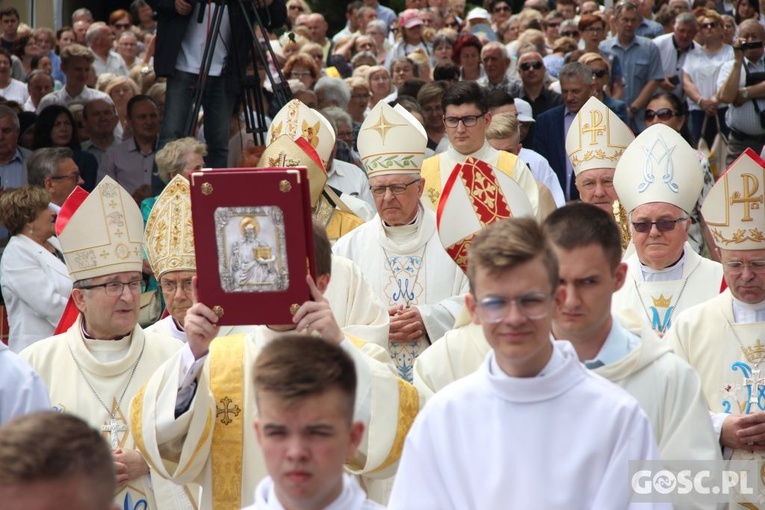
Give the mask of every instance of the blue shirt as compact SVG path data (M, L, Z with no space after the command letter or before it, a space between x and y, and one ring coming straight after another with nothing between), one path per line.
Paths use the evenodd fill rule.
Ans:
M620 360L636 349L640 344L640 339L635 335L625 329L619 322L616 317L612 315L612 327L605 341L600 350L594 359L585 361L584 364L589 368L595 368L611 364Z

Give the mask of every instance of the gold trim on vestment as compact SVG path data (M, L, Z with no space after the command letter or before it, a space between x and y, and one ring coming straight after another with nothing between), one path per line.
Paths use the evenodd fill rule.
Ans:
M419 398L418 393L414 386L400 378L397 378L399 394L399 408L396 433L391 450L388 456L379 467L375 469L372 473L379 472L384 470L399 460L401 456L406 436L419 410Z
M131 430L136 447L142 454L147 463L152 470L158 471L151 459L151 457L146 449L142 431L143 413L143 401L147 383L137 393L132 400L130 416L131 426Z

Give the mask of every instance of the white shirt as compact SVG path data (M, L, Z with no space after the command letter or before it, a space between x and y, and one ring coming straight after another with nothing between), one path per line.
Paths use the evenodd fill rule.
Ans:
M201 3L195 2L193 11L191 14L176 62L176 70L194 74L198 74L202 65L202 60L205 44L207 40L207 28L211 20L212 10L219 4L211 3L205 13L202 23L197 23L198 14ZM220 76L225 66L227 57L227 48L230 47L231 35L230 19L227 6L225 6L220 26L218 40L215 45L215 50L210 69L209 76Z
M367 177L363 170L352 164L334 158L328 172L328 179L327 184L332 187L339 190L348 195L355 196L369 204L372 208L376 208L369 186L369 182Z
M688 75L691 80L698 89L703 98L711 98L717 93L718 75L723 64L734 59L732 46L725 44L717 53L711 54L706 53L703 48L697 48L688 53L682 68L683 72ZM688 98L689 110L701 110L700 106ZM720 103L717 108L726 108L728 105Z
M27 86L20 81L12 78L8 86L4 88L0 89L0 96L10 101L15 101L21 105L25 104L29 97Z
M60 105L68 107L73 104L85 104L90 101L96 99L102 99L106 101L110 104L113 104L111 97L105 93L97 90L86 87L76 96L71 96L65 86L59 90L50 93L43 97L37 107L37 111L38 115L45 107L54 104Z
M95 59L94 58L93 66L96 73L98 75L105 73L112 73L119 76L128 76L129 72L128 68L122 56L116 52L110 50L106 60L103 60L91 50Z
M558 178L546 159L536 151L523 147L519 153L519 158L527 165L535 179L549 189L557 206L562 208L565 204L565 197Z
M366 494L353 477L347 474L343 474L343 486L341 494L329 504L321 510L382 510L384 507L367 499ZM254 493L255 503L242 510L284 510L285 507L280 502L277 497L273 480L269 475L259 483Z

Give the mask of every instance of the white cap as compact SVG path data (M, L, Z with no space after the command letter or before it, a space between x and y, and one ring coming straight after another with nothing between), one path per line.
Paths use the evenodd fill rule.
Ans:
M471 10L470 10L466 17L466 20L469 21L476 19L483 19L488 21L486 22L490 22L491 16L487 10L483 8L477 7Z
M514 102L517 113L517 118L519 122L535 122L535 119L533 117L533 111L531 105L526 101L520 98L514 98Z
M381 175L420 173L425 150L427 146L427 135L421 123L402 107L398 105L394 108L389 105L382 99L368 114L360 129L357 142L359 153L366 169L368 178Z

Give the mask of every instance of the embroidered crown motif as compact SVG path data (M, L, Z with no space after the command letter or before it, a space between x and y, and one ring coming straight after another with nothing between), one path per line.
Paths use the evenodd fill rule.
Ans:
M672 296L670 296L667 298L664 297L663 294L659 294L661 295L657 298L652 297L653 304L658 308L669 308L671 304Z
M752 347L748 347L744 349L745 356L753 363L759 362L757 361L765 359L765 346L759 338Z

